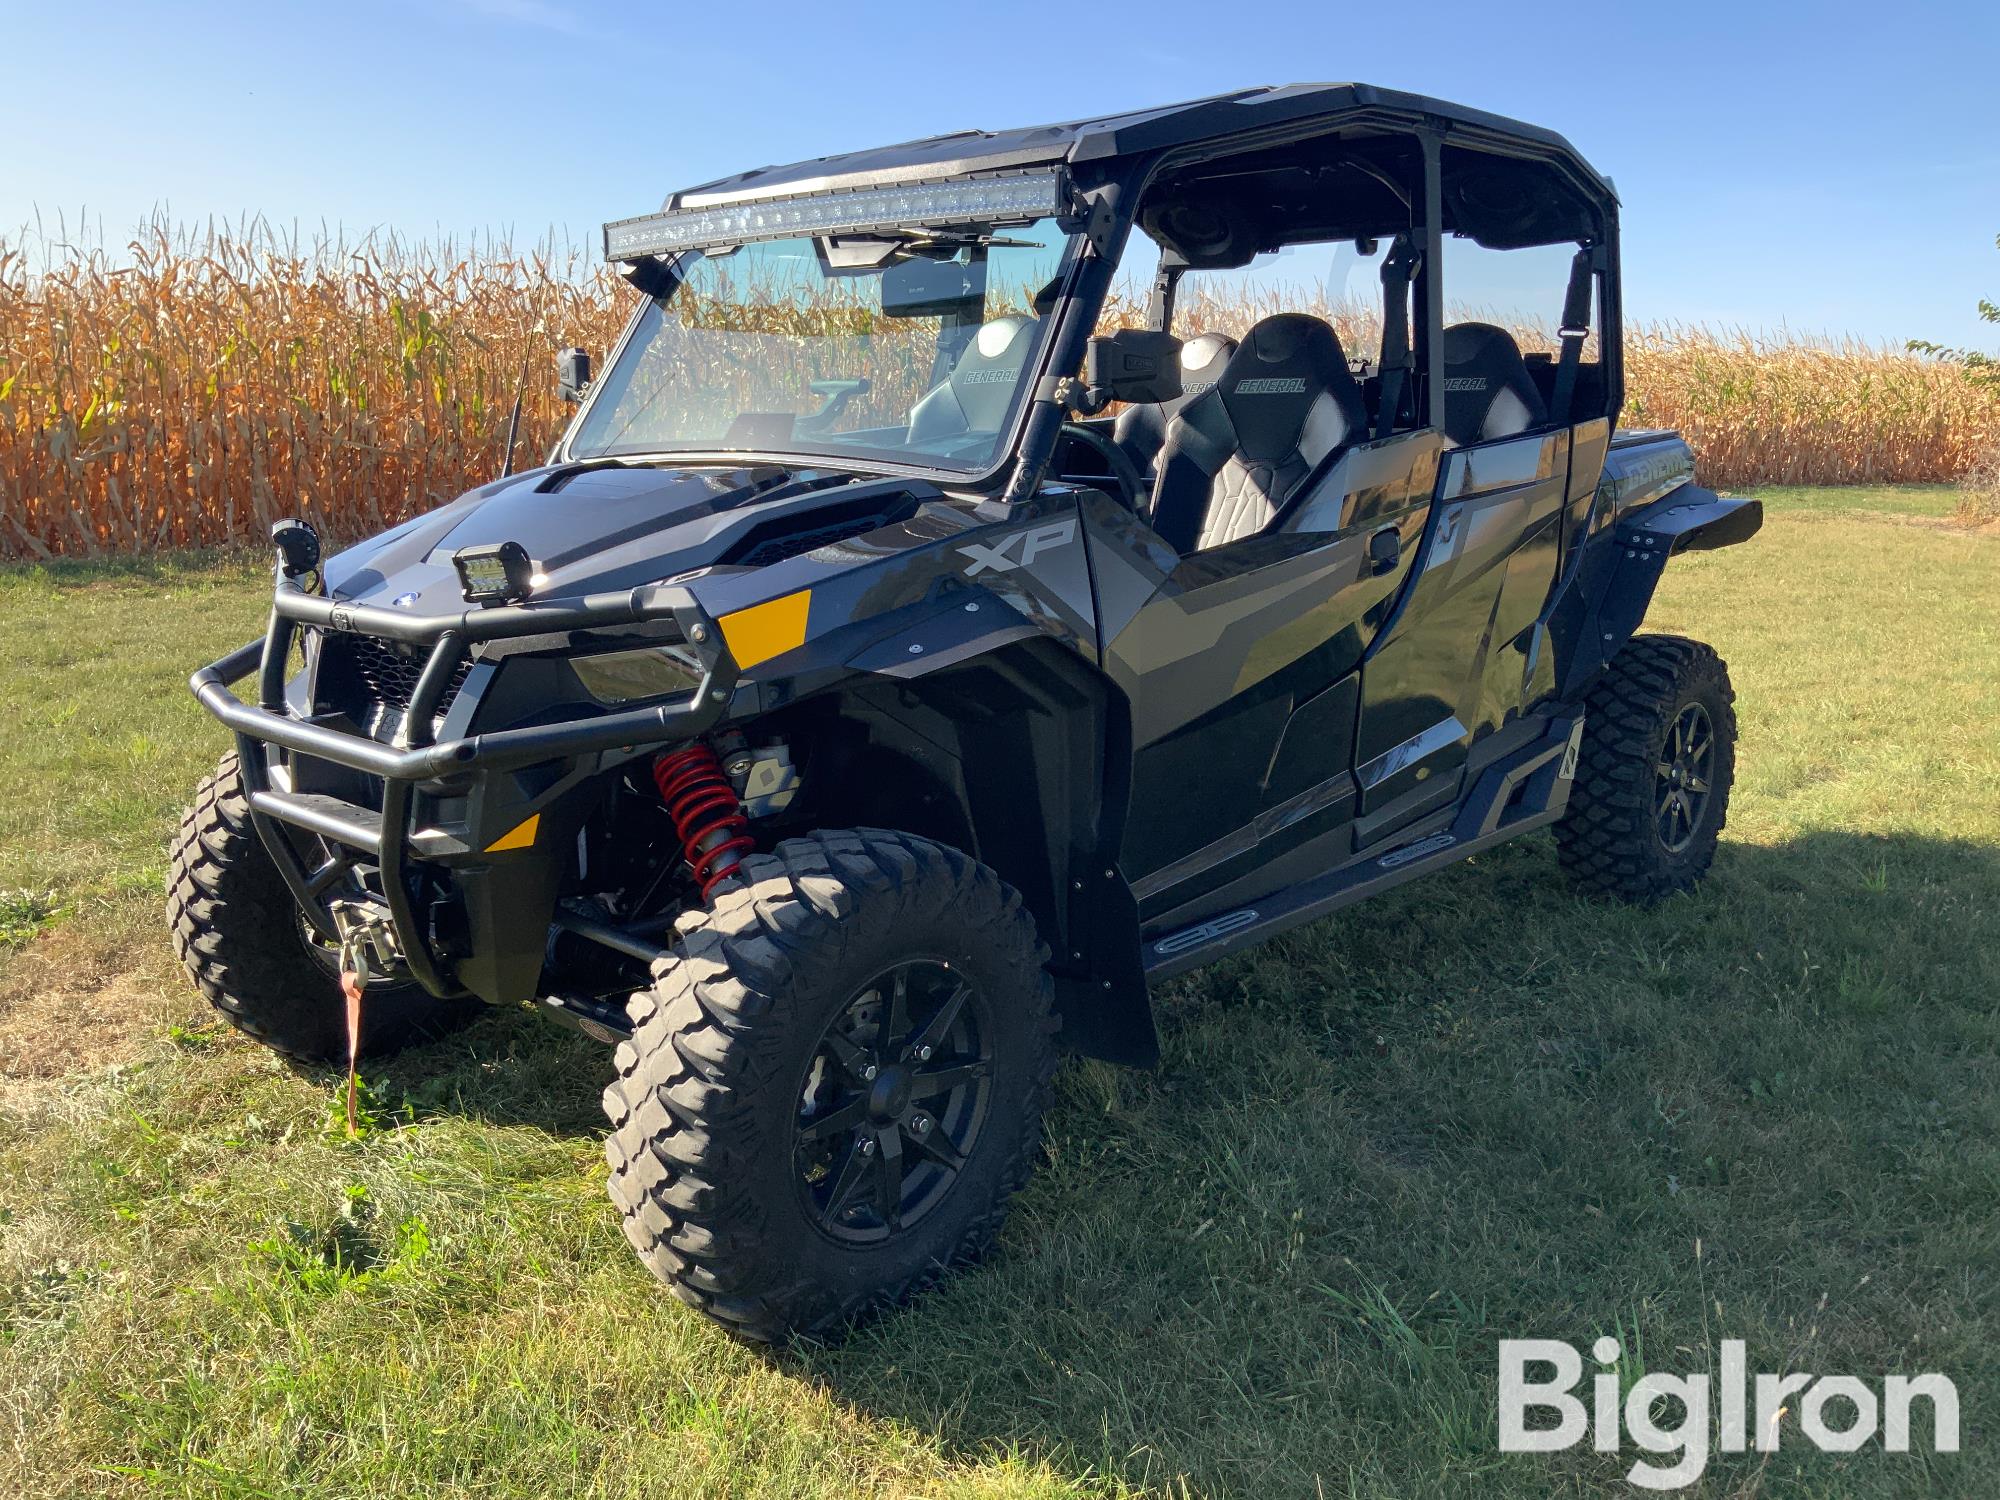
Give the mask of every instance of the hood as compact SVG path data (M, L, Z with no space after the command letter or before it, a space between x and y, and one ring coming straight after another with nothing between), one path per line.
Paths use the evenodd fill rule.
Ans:
M537 597L565 597L639 586L712 565L753 534L787 530L794 514L800 529L822 524L816 513L856 497L856 490L886 500L884 484L850 474L767 465L672 468L602 463L538 469L497 481L334 556L324 568L329 589L338 598L432 614L454 613L464 607L451 555L461 547L513 540L522 545L548 580Z

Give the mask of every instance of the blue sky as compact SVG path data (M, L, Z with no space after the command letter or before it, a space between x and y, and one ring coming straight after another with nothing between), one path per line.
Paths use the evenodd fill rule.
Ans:
M1158 103L1264 82L1359 79L1446 97L1560 129L1617 182L1623 199L1628 316L1967 343L2000 352L2000 328L1976 320L1978 297L2000 298L2000 123L2000 4L1788 5L1689 0L1673 6L1353 3L970 4L590 3L586 0L350 0L340 5L103 2L81 9L16 2L7 7L0 76L10 127L0 154L0 229L85 211L115 241L158 203L184 219L258 212L276 221L426 233L501 230L530 241L552 225L587 244L602 220L652 208L667 189L742 168L970 126L1001 127Z

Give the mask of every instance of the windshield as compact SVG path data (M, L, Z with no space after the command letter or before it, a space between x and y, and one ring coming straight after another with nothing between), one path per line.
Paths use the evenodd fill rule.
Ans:
M885 461L975 474L993 467L1047 333L1070 238L1052 219L987 233L950 231L926 238L916 230L885 238L789 239L682 256L680 286L647 306L615 362L602 378L569 444L573 458L682 452L740 451Z

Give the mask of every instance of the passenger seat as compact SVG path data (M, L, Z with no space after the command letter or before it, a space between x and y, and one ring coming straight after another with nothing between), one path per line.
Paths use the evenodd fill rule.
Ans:
M997 433L1014 398L1033 339L1034 319L1010 314L982 324L943 382L920 398L910 412L907 441L914 444L974 433Z
M1205 333L1185 341L1180 350L1181 396L1167 401L1130 405L1118 415L1113 430L1113 441L1128 454L1141 474L1152 474L1168 423L1186 404L1214 386L1237 347L1236 341L1220 333Z

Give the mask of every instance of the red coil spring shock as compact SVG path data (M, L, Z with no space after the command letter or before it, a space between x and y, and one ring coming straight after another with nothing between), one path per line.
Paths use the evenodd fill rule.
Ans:
M697 744L659 757L653 765L653 775L681 843L688 864L706 903L713 888L736 871L745 852L755 847L735 791L725 775L715 751L705 744Z

